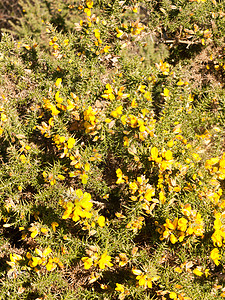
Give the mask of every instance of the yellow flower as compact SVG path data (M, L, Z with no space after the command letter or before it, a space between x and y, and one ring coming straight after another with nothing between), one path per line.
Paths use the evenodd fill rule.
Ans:
M152 288L152 282L155 281L156 281L161 277L157 276L149 277L148 275L144 274L139 270L133 270L133 272L135 275L139 273L139 274L136 278L139 282L137 283L141 286L144 286L144 288Z
M114 265L110 262L111 260L111 256L107 255L107 250L105 253L101 255L101 257L97 263L98 263L100 269L105 269L106 266L110 267Z
M60 225L56 222L52 222L51 225L53 229L54 233L56 231L56 227L58 227Z
M118 178L116 182L116 184L124 183L125 182L123 178L124 176L121 169L119 167L116 171L117 176Z
M91 267L93 263L93 259L88 257L82 257L81 261L82 260L84 264L84 269L88 269L91 268Z
M178 273L182 273L182 269L179 267L177 267L173 270Z
M82 190L78 189L78 190L72 192L72 194L75 199L74 198L74 203L70 201L61 203L63 204L61 205L66 209L62 217L63 219L72 218L73 221L76 222L80 220L80 218L89 218L93 215L90 211L93 205L91 201L91 196L88 192L83 193Z
M76 142L76 140L74 138L70 137L67 142L68 144L68 149L74 148L73 147Z
M187 225L188 221L184 218L180 218L178 221L178 229L184 232L186 231L187 227Z
M155 147L154 146L151 150L151 159L154 161L156 161L158 156L158 149Z
M105 225L105 217L103 216L99 216L98 221L98 223L100 227L104 227Z
M167 219L166 218L166 222L165 226L170 229L175 230L177 226L178 220L178 218L175 218L173 222L171 220Z
M145 199L150 202L151 201L153 196L155 195L155 191L154 188L148 188L146 191L145 195L144 196Z
M129 183L129 187L133 195L138 189L138 186L136 182L134 181Z
M220 256L218 248L215 248L211 251L210 256L212 260L213 260L216 265L219 265L219 261L221 258L221 254Z
M62 81L62 79L60 78L58 78L55 83L55 86L59 88L60 88Z
M167 144L167 146L171 148L172 147L174 143L173 144L173 140L170 140Z
M43 261L42 260L40 257L32 257L32 261L31 259L28 264L29 264L29 266L34 268Z
M123 293L124 293L124 286L122 284L116 283L116 287L115 290L120 292Z
M175 292L171 292L169 295L169 298L172 299L177 299L177 294Z
M46 235L48 231L48 229L43 227L40 229L41 233L44 233L42 234Z
M115 95L113 94L113 90L110 84L106 84L106 90L105 90L103 95L100 96L105 99L113 100L115 99Z
M88 175L84 173L83 174L82 173L80 177L81 179L83 184L87 184Z
M62 103L63 102L63 98L60 97L59 94L61 92L57 91L55 95L55 99L58 103Z
M116 108L117 109L111 112L111 116L115 117L113 118L118 118L118 116L122 114L123 107L121 106L120 106Z
M86 0L86 4L89 9L91 9L93 6L93 1L89 0Z
M163 95L165 97L169 97L170 93L170 91L166 88L164 88Z
M91 15L91 9L87 8L85 8L84 11L89 18ZM88 32L88 31L87 30L87 32Z
M173 156L171 150L167 150L164 154L164 158L168 161L173 159Z
M202 276L203 275L202 268L200 267L196 267L193 271L194 274L198 276Z
M98 29L94 29L94 33L96 38L99 39L100 39L100 30Z
M11 252L10 257L10 263L8 260L7 263L8 264L12 267L15 266L15 263L18 263L16 262L23 259L22 256L19 255L14 253L12 254Z
M47 262L46 267L47 271L53 271L57 266L55 262L54 264L54 259L50 258L49 257L48 264Z
M193 152L192 156L194 159L195 160L199 162L201 159L202 158L198 155L200 154L194 153Z
M6 114L2 113L1 114L1 120L2 122L6 122L7 120L7 118Z
M20 158L21 162L24 163L26 162L26 156L25 155L21 155Z
M170 236L170 240L172 244L175 244L177 241L177 239L174 234L171 234Z
M133 99L131 103L131 107L134 108L136 108L138 105L135 99Z
M160 71L164 74L162 75L168 75L169 73L169 69L170 65L168 63L164 62L163 62L161 59L159 64L156 64L156 67L160 70L162 70Z
M119 266L121 267L125 266L128 262L128 259L125 253L120 253L119 256L120 261L119 262Z
M42 256L45 257L52 252L51 248L49 247L48 247L43 251Z
M116 37L120 38L123 34L124 32L118 28L116 28L117 33Z
M38 235L39 231L37 227L36 226L32 226L32 227L28 229L31 233L31 237L34 238Z

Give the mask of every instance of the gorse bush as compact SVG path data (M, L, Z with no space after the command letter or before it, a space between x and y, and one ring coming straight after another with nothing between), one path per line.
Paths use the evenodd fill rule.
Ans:
M224 274L225 216L224 182L225 176L224 123L225 110L224 77L224 3L220 1L201 0L182 1L29 1L19 0L22 16L10 33L3 32L0 47L0 156L2 163L0 173L0 275L0 299L201 299L221 299L225 297Z

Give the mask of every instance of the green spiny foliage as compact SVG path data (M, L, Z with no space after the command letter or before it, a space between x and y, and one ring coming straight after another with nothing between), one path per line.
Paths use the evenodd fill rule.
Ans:
M0 156L2 164L0 172L0 299L221 299L225 298L224 275L225 208L224 193L225 165L224 136L224 22L225 8L222 1L207 0L185 1L35 1L19 0L23 15L18 23L14 23L12 34L3 33L0 45Z

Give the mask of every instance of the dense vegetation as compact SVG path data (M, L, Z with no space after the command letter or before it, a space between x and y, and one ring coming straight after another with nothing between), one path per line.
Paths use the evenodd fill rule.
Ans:
M0 45L0 141L0 299L105 299L186 299L225 299L225 141L224 137L225 121L225 42L225 2L213 0L126 0L122 1L88 0L19 0L15 9L11 8L11 17L2 22L2 33ZM0 11L7 7L7 0L0 7Z

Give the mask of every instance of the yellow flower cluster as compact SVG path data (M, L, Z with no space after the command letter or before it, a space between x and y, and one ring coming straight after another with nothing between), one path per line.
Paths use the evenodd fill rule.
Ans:
M121 169L119 167L116 171L117 178L118 178L116 182L116 184L120 184L123 183L128 182L128 177L123 174Z
M126 94L122 92L126 89L125 88L124 86L120 87L117 91L115 88L115 92L112 87L109 83L107 84L106 85L106 90L104 90L104 94L101 95L102 98L106 99L111 100L111 101L116 99L117 100L125 99L130 97L130 94Z
M56 106L60 109L64 111L66 111L71 112L71 113L75 118L75 120L79 120L80 118L78 111L75 109L78 109L78 107L74 101L69 99L68 99L65 101L61 96L60 98L60 93L58 90L55 95L55 99L57 103ZM77 101L80 99L75 95L72 94L72 98L76 101Z
M113 265L111 262L111 256L108 255L106 250L102 255L99 255L97 251L98 251L97 247L91 247L87 252L89 255L90 256L82 257L82 259L81 259L84 264L84 269L90 269L93 265L93 267L97 267L101 270L105 269L107 267L112 267Z
M148 91L146 91L146 87L148 86L142 84L138 87L138 91L140 91L143 95L146 100L151 101L152 100L151 93Z
M39 235L42 234L42 235L46 235L48 233L48 229L44 227L43 227L39 224L31 224L34 225L28 228L29 232L31 232L31 237L34 238ZM26 233L24 232L22 232L22 238L24 239L26 237ZM19 229L21 230L25 228L23 227L21 228Z
M107 84L106 85L106 90L104 90L104 94L100 96L102 97L102 98L110 100L114 100L115 98L114 92L113 89L109 83Z
M64 180L65 178L66 177L60 174L56 175L58 176L53 176L55 175L51 173L47 173L46 171L43 171L42 175L43 175L45 182L49 182L51 186L52 185L56 184L57 179L58 180Z
M129 33L131 37L133 37L141 33L145 28L143 24L138 21L134 22L132 22L128 25L123 23L122 25L122 29L119 29L117 26L115 29L117 33L116 37L119 38L124 39L128 39L129 35L128 35Z
M53 123L52 118L49 119L49 124L48 124L45 122L41 122L41 125L37 125L36 127L40 130L42 135L44 135L44 137L49 138L50 138L52 134L51 132L51 128L54 124L54 121Z
M90 106L89 106L87 110L84 111L84 122L85 132L90 134L93 135L97 134L97 129L98 131L101 127L100 123L99 125L99 120L96 115L97 115L97 111Z
M126 228L130 229L130 228L134 231L132 232L136 232L143 227L144 217L141 216L136 219L130 222L126 225Z
M143 109L141 114L138 116L136 116L132 114L126 115L122 115L121 117L121 121L124 126L127 126L133 128L138 128L139 130L138 136L141 141L144 141L148 136L153 137L154 133L155 125L156 120L150 115L148 110L144 109Z
M123 266L127 265L128 261L128 257L127 257L126 253L119 253L119 255L115 258L117 263L118 263L119 267L125 267Z
M49 46L53 47L52 48L52 55L56 57L58 57L60 52L59 49L60 47L58 43L57 42L58 38L54 36L49 42Z
M43 102L44 102L43 107L44 108L47 110L50 110L52 115L55 116L59 114L60 112L53 103L51 103L49 99L45 98L44 97Z
M164 63L161 59L159 63L160 64L156 63L156 67L161 71L163 75L169 75L170 67L171 66L167 63L165 61Z
M219 261L221 258L221 254L220 256L219 250L218 248L214 248L211 252L210 254L210 258L213 260L216 265L219 265L220 262Z
M221 159L220 159L217 157L216 157L206 160L205 166L205 170L206 169L210 171L210 174L214 175L216 179L223 180L225 179L225 154L224 152Z
M152 276L148 274L146 274L140 270L136 269L132 269L132 272L135 276L136 274L136 279L138 280L138 284L146 289L147 288L152 288L152 283L158 280L159 278L160 280L160 276Z
M8 118L5 112L4 111L4 107L2 106L0 106L1 117L0 120L0 136L1 136L4 130L1 126L3 126L3 124L7 122ZM6 100L5 96L3 94L1 95L3 100Z
M163 148L161 152L161 154L159 151L157 147L152 147L150 152L151 154L150 158L149 156L148 159L150 161L152 161L159 165L160 171L161 172L162 172L166 170L170 170L173 164L173 155L171 150L167 150L167 151Z
M142 175L135 180L129 183L129 188L131 192L132 196L129 198L133 201L139 201L142 203L142 207L148 214L151 213L157 203L159 203L159 200L152 197L156 196L155 195L155 189L147 182L150 181L144 177L146 176Z
M118 297L119 300L124 300L126 296L130 294L129 290L125 288L125 286L121 284L117 283L116 282L116 286L115 291L121 292L120 293Z
M225 243L225 212L219 213L220 212L216 212L215 215L214 225L213 227L215 231L214 232L211 238L213 242L214 246L222 247Z
M12 267L8 270L7 274L9 278L10 277L17 278L17 277L19 273L19 266L20 262L24 261L24 258L22 256L15 253L10 253L10 261L6 261L9 266Z
M69 40L67 39L66 39L60 43L58 40L59 39L55 36L54 36L50 39L49 44L51 52L52 55L57 58L59 59L64 55L59 51L61 50L69 44ZM55 30L50 23L46 22L46 32L50 34L50 35L54 33L55 31ZM35 47L35 45L32 46Z
M89 0L86 0L86 7L83 7L81 4L78 8L79 10L83 10L84 12L87 16L88 17L92 16L91 15L91 10L93 7L93 3L94 5L93 1Z
M140 34L142 30L143 31L144 30L144 26L140 23L138 21L136 22L132 22L131 25L131 36L134 36Z
M204 223L202 218L200 214L196 210L192 210L190 205L188 204L187 204L183 206L182 211L185 217L177 218L176 217L173 221L169 219L166 219L166 223L161 226L158 227L157 230L160 234L160 240L169 239L172 244L174 244L179 241L179 243L183 241L185 237L192 235L203 237L204 229ZM156 222L156 225L158 225L158 222Z
M27 252L26 257L29 261L28 260L28 265L32 268L37 272L39 272L43 266L48 271L53 271L57 266L57 265L61 268L63 268L63 265L57 257L53 257L49 256L52 251L50 247L49 247L43 250L42 252L40 249L36 248L35 249L35 254L37 255L33 256L30 252Z
M57 134L53 137L53 140L56 145L56 147L60 150L64 149L63 150L64 155L62 156L61 154L61 158L65 157L63 156L70 157L71 157L71 151L76 143L76 140L72 137L61 136Z
M71 187L72 191L70 194L71 195L71 199L67 201L63 200L60 201L60 203L65 210L65 211L62 217L64 219L72 218L73 221L76 222L80 220L80 219L91 218L92 214L91 212L90 212L93 205L91 201L91 196L89 193L85 192L83 193L82 189L73 190Z
M195 276L200 276L205 275L207 277L210 275L209 270L208 268L204 269L202 266L198 266L193 270L193 274L197 275Z

